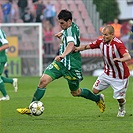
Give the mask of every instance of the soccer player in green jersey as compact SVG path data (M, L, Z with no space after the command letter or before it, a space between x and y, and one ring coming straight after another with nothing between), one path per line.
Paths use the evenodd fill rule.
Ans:
M14 89L14 90L16 93L18 89L17 82L18 80L15 78L11 79L13 78L7 78L2 76L3 70L4 72L4 67L7 61L6 51L5 50L9 48L9 46L8 42L6 38L6 36L3 30L1 28L0 30L0 90L3 96L3 97L0 98L0 101L7 100L11 99L10 98L7 93L5 87L4 83L11 83L13 85Z
M77 96L85 98L96 102L99 107L101 112L104 112L105 109L104 98L103 94L97 95L93 94L92 92L87 89L83 88L80 88L79 85L80 81L84 78L82 77L81 60L81 56L79 52L74 52L75 47L78 47L80 44L80 38L79 29L77 25L73 22L72 21L72 15L70 11L66 10L61 10L59 14L58 15L58 19L61 29L62 27L63 32L62 32L60 50L60 54L56 56L54 60L45 70L41 78L38 86L34 94L32 101L39 101L43 96L46 90L46 86L51 82L58 78L63 77L67 80L71 93L73 96ZM30 110L27 108L20 108L16 110L22 114L31 114Z

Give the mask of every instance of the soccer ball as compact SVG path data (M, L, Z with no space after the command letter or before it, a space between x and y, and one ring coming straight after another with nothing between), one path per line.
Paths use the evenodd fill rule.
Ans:
M29 106L29 108L31 112L32 115L36 116L40 116L44 111L44 104L40 101L33 101Z

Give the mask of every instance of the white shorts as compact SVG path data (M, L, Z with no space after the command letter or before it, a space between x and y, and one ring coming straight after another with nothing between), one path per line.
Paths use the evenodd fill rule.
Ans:
M117 99L125 98L128 85L128 82L129 78L123 79L119 79L110 77L104 73L103 74L99 76L93 86L93 88L95 88L97 90L101 90L101 91L106 89L110 86L113 88L114 92L113 96L116 100Z

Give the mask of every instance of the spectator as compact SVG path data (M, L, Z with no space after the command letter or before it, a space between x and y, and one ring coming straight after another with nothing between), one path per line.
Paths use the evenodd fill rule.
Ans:
M38 0L38 2L36 2L36 22L42 22L43 18L43 10L45 9L45 5L43 4L43 0Z
M121 29L121 38L120 38L124 43L128 50L130 50L129 40L130 36L130 33L129 35L131 27L128 21L127 21L123 23Z
M131 27L130 30L131 28L131 32L133 32L133 20L129 20L129 23Z
M133 20L129 20L129 23L131 27L129 40L129 44L130 50L133 50Z
M122 25L118 23L118 19L114 19L114 23L110 24L114 27L115 31L114 35L118 38L120 38L121 34L121 29Z
M19 9L17 4L17 0L13 0L12 4L11 13L11 21L12 23L17 22L20 17L19 14Z
M0 2L0 23L4 22L3 21L3 13L2 8L2 4Z
M50 22L52 26L55 26L55 21L54 21L56 13L54 5L49 2L51 1L48 0L48 2L44 11L44 18Z
M121 36L127 35L130 31L131 27L128 21L127 21L123 23L122 22L121 32Z
M6 0L4 4L2 4L3 17L3 21L4 23L8 23L11 22L11 2L10 4L9 0Z
M22 18L23 22L25 22L30 23L28 22L33 22L33 16L31 12L29 7L27 7L25 12Z
M43 32L43 36L44 44L45 54L52 54L53 46L53 30L52 26L48 20L47 20L45 21L44 22Z
M20 17L21 19L23 15L27 6L28 6L28 1L26 0L18 0L18 4Z

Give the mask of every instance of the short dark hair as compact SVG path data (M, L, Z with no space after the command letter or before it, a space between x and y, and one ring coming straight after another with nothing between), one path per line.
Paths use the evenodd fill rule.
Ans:
M70 11L66 10L61 10L59 14L58 15L58 19L62 19L67 22L69 19L72 20L72 13Z

